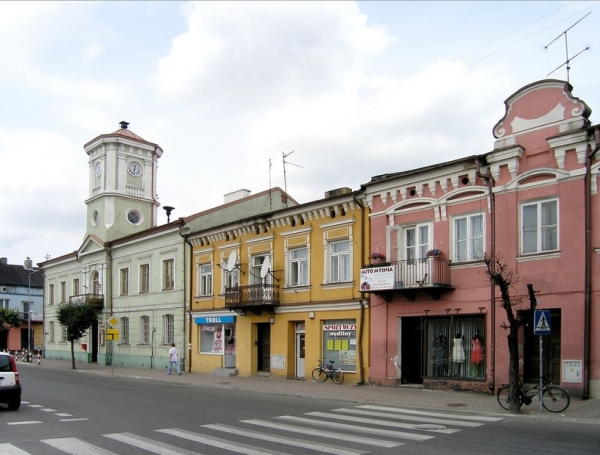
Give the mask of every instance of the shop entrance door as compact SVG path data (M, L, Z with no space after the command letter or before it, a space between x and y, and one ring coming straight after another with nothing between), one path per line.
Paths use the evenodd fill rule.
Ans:
M270 372L270 323L262 323L257 325L258 333L257 345L258 349L257 356L257 370L260 372Z
M560 363L561 355L561 325L560 310L551 310L551 335L541 336L543 346L543 374L550 374L549 380L555 384L559 384L561 379L561 367ZM533 335L533 315L531 315L531 323L524 326L524 363L523 378L525 382L539 383L540 372L539 369L540 360L539 349L540 335Z
M401 319L401 324L400 350L401 354L401 381L405 384L423 384L422 369L422 321L420 317L409 317Z
M305 333L296 333L296 378L305 378Z

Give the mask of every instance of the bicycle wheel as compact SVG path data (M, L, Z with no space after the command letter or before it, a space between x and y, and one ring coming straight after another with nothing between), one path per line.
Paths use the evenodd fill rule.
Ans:
M500 406L505 409L510 411L510 388L509 386L505 386L501 388L500 388L497 393L497 400Z
M317 367L312 372L313 381L322 382L326 381L327 377L326 371L321 368Z
M551 412L561 412L567 409L570 403L570 398L567 392L563 389L557 386L548 386L544 389L543 398L543 407L547 410Z
M510 410L511 401L510 392L510 386L507 385L499 389L497 393L497 400L500 406L506 410ZM523 406L523 395L519 391L519 397L520 405Z
M333 381L337 384L342 384L344 380L344 375L341 369L337 368L335 369L334 369L331 376Z

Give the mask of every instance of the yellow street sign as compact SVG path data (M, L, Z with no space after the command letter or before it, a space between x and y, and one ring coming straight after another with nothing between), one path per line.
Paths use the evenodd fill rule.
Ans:
M119 329L107 329L106 334L107 332L107 339L119 340Z
M118 318L114 316L111 316L107 321L109 325L113 328L117 326L120 322Z

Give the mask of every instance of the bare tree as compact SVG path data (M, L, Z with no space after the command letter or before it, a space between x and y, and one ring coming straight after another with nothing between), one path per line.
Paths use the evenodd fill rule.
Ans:
M519 328L527 322L528 318L525 311L515 312L515 307L519 306L522 302L522 298L515 298L511 297L510 290L519 279L515 274L501 258L495 257L493 259L486 255L484 261L487 269L486 272L492 283L500 289L501 297L501 307L505 310L509 324L501 326L509 331L507 337L509 353L509 374L510 396L510 411L517 414L520 413L522 401L519 388L519 361L518 338ZM535 309L537 303L532 283L527 285L529 300L529 305L527 309L530 313Z

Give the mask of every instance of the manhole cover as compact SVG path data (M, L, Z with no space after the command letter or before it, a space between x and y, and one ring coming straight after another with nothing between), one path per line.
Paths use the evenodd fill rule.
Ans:
M447 406L452 407L459 407L466 406L466 404L462 403L448 403Z
M436 431L440 431L445 430L448 428L447 427L443 425L429 424L417 424L419 425L414 425L414 428L419 430Z

